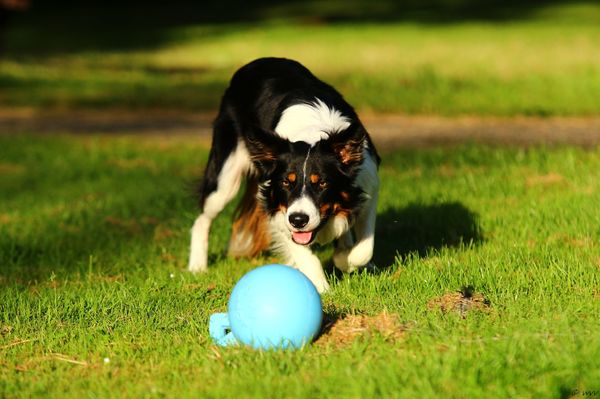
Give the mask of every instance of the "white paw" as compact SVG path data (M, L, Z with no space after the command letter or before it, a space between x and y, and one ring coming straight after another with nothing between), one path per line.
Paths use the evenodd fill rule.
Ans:
M352 248L348 256L348 263L350 267L355 269L367 265L370 261L373 255L373 247L372 242L366 241L362 241Z
M349 269L348 258L349 250L346 249L342 250L336 249L333 256L333 262L334 264L340 271L348 273L352 271L350 270Z
M320 295L326 292L329 291L330 287L330 286L326 280L327 279L318 279L320 280L316 281L311 280L317 289Z
M372 245L366 242L362 242L348 250L336 250L333 256L334 265L340 270L347 273L350 273L360 268L371 265L370 262L373 254Z
M188 271L192 272L193 273L199 273L206 272L207 270L207 263L206 259L196 259L192 257L191 256L188 265Z
M316 267L312 269L306 268L300 269L302 268L297 268L297 270L301 271L313 284L319 293L323 293L329 290L330 288L322 269L319 263L318 268Z

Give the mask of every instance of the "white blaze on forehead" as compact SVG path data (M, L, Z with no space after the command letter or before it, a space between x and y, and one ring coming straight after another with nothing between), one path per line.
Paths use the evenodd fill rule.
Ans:
M302 195L299 199L295 200L288 208L286 214L286 222L290 230L297 230L293 226L289 225L289 216L294 213L301 213L307 215L309 218L307 225L301 230L306 231L311 231L315 229L319 226L320 222L320 215L319 211L314 203L308 196Z
M307 171L307 167L308 161L310 154L311 148L308 149L306 157L303 164L303 186L302 191L304 194L305 188L306 179Z
M330 108L320 99L316 98L314 102L293 105L285 109L282 114L275 131L278 135L292 142L304 141L312 146L322 139L326 139L330 134L339 132L347 129L350 125L350 120L334 108Z

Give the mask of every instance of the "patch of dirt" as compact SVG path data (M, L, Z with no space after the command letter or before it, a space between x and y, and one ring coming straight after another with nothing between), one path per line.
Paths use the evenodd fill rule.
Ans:
M159 225L155 227L154 234L154 241L160 242L170 238L174 236L176 236L176 232L164 226L160 225Z
M557 233L552 235L546 240L548 243L559 244L563 244L571 247L578 248L590 248L594 246L594 241L592 237L586 236L579 236L575 237L565 234L561 233Z
M2 336L10 334L13 330L13 327L9 325L4 325L0 327L0 335L2 335Z
M160 221L159 219L152 217L146 216L139 218L132 218L126 219L111 215L104 217L104 223L110 226L133 235L142 233L143 229L149 226L155 226L155 239L161 240L170 237L173 232L164 226L159 225Z
M160 254L160 258L164 261L167 262L172 263L176 262L178 258L174 255L171 253L167 252Z
M483 294L474 292L473 287L464 287L461 291L449 293L437 298L432 299L428 304L428 308L434 310L439 310L444 313L457 312L462 318L466 317L468 312L475 311L489 312L491 305L490 301L483 296Z
M561 145L565 144L578 145L586 147L598 145L600 141L600 118L595 116L587 117L538 117L526 116L504 117L482 116L465 116L447 117L431 115L393 115L360 113L362 120L379 148L392 150L399 147L421 147L457 144L467 142L473 142L500 145L530 146L535 145Z
M60 222L58 227L61 231L72 234L77 234L81 232L81 228L78 226L67 224Z
M349 315L339 318L325 318L322 329L322 333L315 342L316 345L325 346L332 346L337 348L346 346L358 339L367 338L375 334L383 337L385 340L394 342L402 339L405 333L404 327L399 321L396 315L383 312L375 316L357 315Z
M20 174L24 173L26 169L25 166L19 164L11 163L0 163L0 175L13 175Z
M526 186L529 188L539 186L547 187L550 186L561 185L567 183L567 181L565 177L557 173L549 173L547 174L530 176L526 178Z
M111 159L107 161L108 165L116 167L123 170L146 169L150 171L155 172L159 169L153 161L149 159L135 158L130 159Z
M0 214L0 224L8 224L13 221L13 217L11 215L7 214Z
M139 234L141 231L141 226L136 220L132 219L124 219L113 216L107 216L104 221L109 225L116 228L127 232L131 234Z
M379 114L360 112L361 118L376 144L383 152L402 147L425 147L435 145L449 145L467 142L478 142L491 144L528 146L532 145L565 144L592 146L600 144L600 117L529 117L525 116L509 117L479 117L463 116L451 117L420 115ZM136 111L122 109L98 110L46 110L31 108L10 108L0 110L0 134L33 133L117 134L121 135L142 134L160 137L171 143L177 137L193 136L196 142L210 143L212 122L217 112L192 112L155 109ZM146 166L140 165L122 164L123 167Z

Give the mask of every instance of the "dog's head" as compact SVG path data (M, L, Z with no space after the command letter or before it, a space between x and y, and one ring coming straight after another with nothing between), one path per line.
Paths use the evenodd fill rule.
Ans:
M355 186L355 179L360 165L363 161L366 133L362 125L351 125L342 132L335 133L311 146L304 142L291 142L282 138L275 133L262 130L256 130L248 136L247 146L254 165L259 174L260 186L260 195L264 208L272 217L280 213L294 242L303 245L311 244L318 231L333 216L342 216L350 219L361 200L361 189Z

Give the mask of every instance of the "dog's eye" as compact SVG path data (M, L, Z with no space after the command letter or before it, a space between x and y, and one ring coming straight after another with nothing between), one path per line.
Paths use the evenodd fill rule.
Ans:
M296 173L292 172L289 172L286 177L282 179L281 184L282 187L285 188L289 188L295 184L297 177Z
M328 184L326 181L320 180L322 181L319 181L318 185L320 189L324 189L327 188Z

